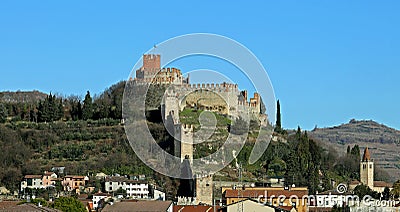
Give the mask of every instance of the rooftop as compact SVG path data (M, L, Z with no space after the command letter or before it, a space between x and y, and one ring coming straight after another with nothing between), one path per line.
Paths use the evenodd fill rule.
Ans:
M160 212L164 212L168 210L172 205L172 201L138 201L136 202L117 202L111 205L106 205L102 211L104 212L113 211L126 212L131 211L135 212L136 211L143 211Z

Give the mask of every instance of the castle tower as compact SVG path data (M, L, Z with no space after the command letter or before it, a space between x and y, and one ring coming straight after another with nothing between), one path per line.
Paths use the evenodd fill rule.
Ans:
M175 140L174 144L175 152L175 156L182 158L180 159L182 163L184 159L188 159L191 165L193 164L193 125L177 124L175 126Z
M211 175L204 175L200 176L197 176L196 181L196 199L197 203L200 203L208 205L213 205L213 176Z
M363 184L368 186L369 188L373 189L374 185L374 163L372 159L371 161L370 154L367 146L364 151L363 157L360 163L360 182Z
M152 54L146 54L144 55L143 56L143 66L142 68L149 72L156 72L160 71L161 67L160 59L160 55Z

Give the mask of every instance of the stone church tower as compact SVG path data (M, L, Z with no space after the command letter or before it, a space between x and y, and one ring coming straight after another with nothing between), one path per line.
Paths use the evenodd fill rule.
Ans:
M374 189L374 164L373 160L371 160L370 154L367 146L364 151L364 154L362 159L360 163L360 182L363 184L368 186L369 188Z

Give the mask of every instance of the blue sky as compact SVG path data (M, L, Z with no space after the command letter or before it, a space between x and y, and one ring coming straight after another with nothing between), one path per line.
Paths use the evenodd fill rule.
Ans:
M335 125L347 122L352 118L361 119L372 119L396 128L400 130L400 100L399 95L400 81L400 1L326 1L243 1L239 3L216 1L198 1L191 3L176 1L71 1L2 1L0 8L0 90L30 90L34 89L47 92L84 95L87 89L94 93L99 93L112 84L120 80L127 79L132 68L140 56L155 44L179 35L200 32L220 34L231 38L243 44L255 54L267 70L275 90L275 96L281 100L283 123L284 128L295 128L299 125L306 129Z

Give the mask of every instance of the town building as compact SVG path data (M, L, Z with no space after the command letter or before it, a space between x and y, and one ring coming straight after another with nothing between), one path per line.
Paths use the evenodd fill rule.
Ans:
M66 191L70 191L77 190L78 188L78 193L80 190L84 190L84 188L86 184L89 180L90 179L86 176L67 175L63 178L62 184L65 192Z
M43 184L43 180L42 175L25 175L23 180L21 182L21 191L23 191L27 188L34 189L40 189L45 188Z
M127 197L135 198L136 199L148 199L149 197L149 185L146 181L140 180L131 180L125 177L119 176L112 176L110 177L106 177L105 184L105 191L111 193L111 192L115 192L119 189L122 189L126 191Z
M117 202L109 204L108 204L103 208L102 212L109 212L113 211L124 212L135 212L142 211L163 212L173 212L173 205L172 201L120 201L122 202Z
M108 199L112 197L111 196L110 194L102 193L95 193L97 194L93 194L92 201L93 205L93 209L95 209L96 210L99 206L100 205L103 203L104 206L104 202L108 200Z
M254 199L264 204L276 207L294 207L297 212L307 212L308 194L308 189L305 187L251 187L246 189L240 188L236 189L228 188L222 188L223 198L222 200L224 205L229 205L241 201L248 199Z
M47 187L54 186L55 186L57 179L57 174L56 174L53 172L51 172L45 171L42 177L43 186L47 188Z
M228 205L223 207L217 211L226 212L249 211L266 212L297 212L295 208L292 206L274 206L262 203L263 202L258 202L257 200L248 198L249 199L244 199L234 203Z
M327 191L315 194L316 195L309 196L308 200L309 206L309 211L328 211L332 210L333 207L342 207L349 206L349 207L357 205L359 202L359 198L350 192L344 192L342 193L335 190L329 190L331 191Z

